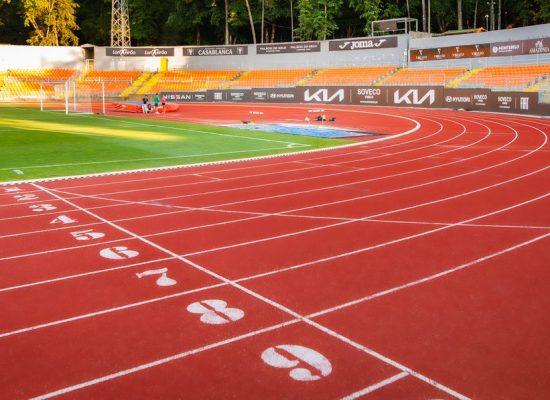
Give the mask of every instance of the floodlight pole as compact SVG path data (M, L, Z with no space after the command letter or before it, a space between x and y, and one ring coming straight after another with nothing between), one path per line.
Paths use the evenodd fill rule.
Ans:
M73 81L73 112L75 112L77 111L76 100L76 83L77 82Z
M102 113L105 114L106 114L105 103L105 83L106 82L102 81Z
M69 82L67 81L65 81L64 90L65 88L64 98L65 96L65 114L69 115Z
M131 47L130 32L130 26L128 8L128 0L112 0L111 27L111 47Z
M44 110L43 99L44 94L43 89L43 85L44 84L40 83L40 110L42 111Z

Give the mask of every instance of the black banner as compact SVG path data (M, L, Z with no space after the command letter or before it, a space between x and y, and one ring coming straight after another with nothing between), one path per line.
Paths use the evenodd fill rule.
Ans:
M394 48L398 46L398 38L395 36L387 36L385 37L374 37L357 39L349 40L351 39L343 40L335 40L329 41L329 51L338 51L361 50L368 50L382 48Z
M164 95L167 97L167 101L172 102L170 101L181 102L202 102L206 101L206 93L202 92L161 92L160 95Z
M489 89L480 88L476 89L445 88L440 86L366 86L356 87L320 86L318 87L277 88L259 88L243 90L232 89L224 90L208 90L204 92L163 92L167 97L168 101L183 102L225 102L238 103L242 102L259 103L323 104L340 104L384 106L439 108L532 114L543 114L550 109L550 105L538 104L538 93L518 92L493 92Z
M490 56L490 46L487 42L482 44L456 46L421 49L411 49L409 53L409 58L411 62L420 61L445 60L451 59L474 58L486 57Z
M294 43L267 44L256 45L256 54L269 54L292 53L301 53L316 52L320 52L320 42L298 42Z
M248 55L248 46L187 46L183 48L183 55L192 57L197 56L221 56Z
M489 105L489 98L491 91L488 89L459 89L445 88L444 91L445 95L444 104L445 108L473 110L481 110L488 109Z
M329 87L297 87L296 89L300 102L307 103L336 104L349 104L349 97L350 87L341 87L331 86Z
M170 57L174 56L174 47L166 48L154 47L150 48L138 47L129 47L115 48L107 47L106 50L106 56L123 57Z
M372 105L387 105L388 101L387 96L388 90L384 87L356 87L351 89L351 104Z

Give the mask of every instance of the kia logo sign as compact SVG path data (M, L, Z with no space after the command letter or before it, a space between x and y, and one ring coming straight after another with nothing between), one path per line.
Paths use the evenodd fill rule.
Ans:
M397 104L420 105L427 103L431 106L435 101L435 90L429 90L421 97L420 97L418 89L410 89L400 96L400 90L396 90L394 93L394 103Z
M345 89L340 89L335 92L331 94L329 93L329 89L320 89L313 91L307 89L304 93L304 102L317 102L322 103L339 102L343 102L345 98Z

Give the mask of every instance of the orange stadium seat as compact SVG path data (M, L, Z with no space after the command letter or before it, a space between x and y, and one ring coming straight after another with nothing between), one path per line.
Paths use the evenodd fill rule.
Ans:
M235 81L231 82L230 87L235 88L266 87L289 87L296 86L299 81L305 78L315 70L312 69L286 69L282 70L252 70L244 73Z
M186 70L184 71L169 71L161 73L156 84L151 88L150 92L171 91L199 91L211 89L223 89L241 72L236 70Z
M482 87L505 88L525 88L550 75L550 64L543 64L539 65L509 66L495 66L487 67L460 82L460 87Z
M305 81L304 85L312 86L317 85L372 85L378 80L395 70L396 66L379 66L377 67L361 67L339 68L333 68L321 70Z
M447 68L445 69L402 69L385 79L383 83L385 85L445 85L459 76L466 72L466 68Z

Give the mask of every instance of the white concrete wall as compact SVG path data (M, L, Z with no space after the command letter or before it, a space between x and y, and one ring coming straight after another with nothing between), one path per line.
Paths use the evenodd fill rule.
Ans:
M0 45L0 71L6 71L9 69L29 69L52 68L80 69L84 61L84 50L79 47L65 47L43 46L22 46Z

